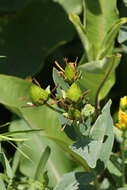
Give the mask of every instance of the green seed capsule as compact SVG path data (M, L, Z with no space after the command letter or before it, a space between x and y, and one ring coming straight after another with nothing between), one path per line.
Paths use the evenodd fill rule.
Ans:
M80 87L75 83L73 83L67 91L66 94L66 98L67 98L72 101L75 102L77 102L80 98L82 93Z
M73 82L73 81L75 77L76 73L75 67L70 63L67 63L66 67L65 68L65 74L64 72L66 79L67 77L67 80L71 81L69 82Z
M48 100L49 96L49 92L43 89L38 86L33 84L32 86L31 84L30 91L30 97L33 103L38 104L42 104L46 101Z
M70 107L68 111L68 114L71 119L76 120L80 120L81 118L81 112L77 109L73 107Z

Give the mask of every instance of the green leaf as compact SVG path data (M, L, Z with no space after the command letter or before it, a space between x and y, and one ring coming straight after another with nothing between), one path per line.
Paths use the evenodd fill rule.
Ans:
M61 75L60 77L59 71L55 68L53 68L53 79L55 83L56 86L58 86L57 91L59 95L63 95L61 93L61 89L65 90L64 91L68 90L69 87L68 82L67 84Z
M120 61L121 55L119 54L117 54L112 56L106 57L104 59L97 61L90 62L79 66L79 68L82 72L83 77L81 78L83 79L79 80L80 86L85 89L89 89L90 91L89 95L91 103L95 104L106 96L115 82L115 70L118 65Z
M63 176L60 182L55 188L54 190L61 190L59 189L66 190L75 190L79 189L81 190L85 189L90 190L95 190L95 188L91 185L88 184L94 180L94 179L93 175L91 173L83 172L70 172L72 173L68 173Z
M60 179L63 174L72 170L73 162L68 159L64 153L59 147L57 144L50 140L46 137L41 134L37 133L34 133L30 134L25 134L20 134L21 136L29 138L29 140L19 145L19 149L30 158L30 160L23 156L22 154L18 155L18 158L15 159L20 159L20 171L27 176L33 179L35 179L34 178L36 174L38 165L40 161L43 161L43 159L41 160L42 154L42 150L43 152L47 146L47 145L50 146L51 150L51 154L48 160L48 164L46 164L46 170L48 171L48 175L50 180L51 185L53 185L59 182ZM30 129L31 127L25 121L21 119L12 122L11 129L12 131L17 129L17 128L24 131L24 129Z
M85 27L83 26L80 20L79 16L78 16L75 14L70 14L69 17L70 21L74 24L75 28L77 31L81 40L83 47L85 51L86 57L88 61L90 61L94 58L92 56L91 45L87 36L86 33Z
M76 161L77 159L85 169L89 171L89 168L84 160L70 150L68 146L73 142L65 133L60 130L61 128L59 121L59 114L53 111L45 106L31 107L21 108L29 101L29 90L31 83L28 82L19 78L2 75L0 75L0 91L3 93L0 93L0 102L23 119L21 122L17 122L13 123L15 131L20 130L36 129L40 128L44 129L41 134L37 133L28 135L22 134L24 138L26 137L31 139L23 143L32 148L29 151L25 145L21 150L30 158L32 158L33 162L29 160L22 156L22 159L20 167L22 172L31 177L33 177L36 168L36 164L37 164L40 158L42 150L48 145L50 146L52 154L51 155L51 159L49 167L50 174L54 184L59 181L60 177L64 172L69 172L72 167L73 162L69 160L68 156L64 154L63 150L67 152L74 157ZM64 150L59 149L59 145ZM51 140L55 141L57 143L53 143ZM21 98L25 99L21 101ZM63 163L64 160L64 165Z
M19 166L21 153L17 150L16 149L14 156L13 155L12 166L12 170L14 174L15 174Z
M35 174L34 179L40 181L40 183L43 178L43 175L45 167L46 164L49 158L51 151L49 147L47 146L42 154L42 155L38 164Z
M0 179L0 189L2 190L6 190L5 184L4 183L2 179Z
M127 39L127 26L121 26L121 27L118 37L118 42L121 43L125 42Z
M36 129L45 129L45 133L50 136L54 137L59 138L65 142L66 144L70 144L71 142L64 133L63 134L60 130L60 126L58 118L58 113L55 112L50 109L44 105L42 106L28 107L22 108L22 106L25 106L27 102L30 102L29 91L31 85L32 84L24 80L14 77L7 76L3 75L0 75L0 89L2 93L0 95L0 103L4 104L6 106L11 110L17 114L21 117L25 119L25 120L31 128ZM29 100L21 100L21 98L27 99ZM48 119L51 118L53 119Z
M108 161L111 153L114 139L113 126L112 117L111 119L110 111L111 101L109 101L105 106L102 111L102 113L97 119L90 132L90 133L89 137L85 137L81 139L71 146L71 149L76 153L86 160L88 164L91 168L95 168L98 160L102 163L105 168L106 166Z
M62 0L53 0L54 2L58 2L67 12L68 13L73 13L80 14L82 9L82 0L68 0L70 1Z
M29 134L29 133L24 134L20 133L21 137L25 137L30 140L25 142L22 146L21 151L30 158L33 162L29 160L21 154L21 159L20 157L21 163L20 168L23 173L30 177L33 177L38 163L40 159L42 150L44 150L48 144L51 148L51 158L49 161L48 167L50 172L50 177L53 178L52 183L54 184L60 180L61 175L66 172L69 172L72 168L73 162L69 160L69 159L65 154L59 147L58 145L66 147L72 143L72 140L67 137L65 133L61 132L61 127L58 118L58 114L45 106L33 107L27 108L22 108L29 100L29 90L31 83L28 82L19 78L2 75L0 75L0 89L2 93L0 95L0 102L23 119L21 121L13 123L13 126L16 132L18 129L19 131L23 130L23 131L31 129L44 129L42 132ZM57 143L60 141L61 143L57 144L48 139L55 139ZM21 98L28 99L28 100L21 100ZM18 138L20 137L18 133Z
M119 159L118 155L116 155L112 153L112 154L109 161L107 165L107 168L112 175L115 176L119 177L122 176L122 167L121 162L122 162L120 158Z
M21 133L26 133L24 134L29 133L33 133L38 132L44 130L42 129L32 129L30 130L18 131L19 130L10 132L2 133L2 135L7 136L12 136L17 135Z
M121 180L123 174L122 173L122 161L120 157L116 154L111 153L113 154L111 155L110 159L107 164L107 168L110 174L110 176L111 174L113 179L116 183L116 186L121 186L122 185Z
M114 24L118 18L118 13L116 3L117 5L117 1L115 0L113 0L108 3L107 4L107 0L99 0L95 1L91 0L84 0L85 2L85 11L86 11L84 20L86 20L86 29L87 37L90 43L91 45L92 43L92 48L94 60L95 60L101 50L101 45L103 42L104 38L106 38L108 32L112 26L112 24ZM111 47L110 47L111 49L113 48ZM105 45L107 45L106 43Z
M7 175L11 180L14 176L14 175L8 160L7 159L4 153L2 151L0 154L0 161L2 164L5 170L5 173L7 173Z
M123 1L125 5L126 8L127 6L127 0L123 0Z
M16 16L9 19L8 23L3 31L3 34L2 34L4 42L3 46L1 48L3 55L7 57L0 59L1 67L1 73L18 76L23 77L29 76L34 74L40 70L44 65L44 60L48 53L52 50L60 45L72 40L74 32L73 26L68 19L67 14L64 10L59 4L54 2L50 0L36 0L28 2L26 6L17 13Z
M113 53L111 52L110 54L110 50L112 46L113 47L115 40L117 34L120 28L120 26L126 23L127 23L127 18L122 18L118 20L117 20L111 27L109 31L107 33L103 41L102 42L101 47L99 48L101 48L99 53L97 59L101 59L106 55L110 55Z

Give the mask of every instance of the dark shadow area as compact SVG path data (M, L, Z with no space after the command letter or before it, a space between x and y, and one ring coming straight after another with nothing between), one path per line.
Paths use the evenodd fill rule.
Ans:
M90 181L91 183L94 179L94 177L91 173L85 172L77 172L76 174L75 172L75 177L77 182L79 183L78 188L81 190L87 189L90 190L95 190L95 186L94 188L91 184L90 186Z
M70 21L69 22L68 16L64 9L59 4L54 2L50 0L43 1L39 0L30 1L30 3L17 13L14 18L9 19L6 26L3 31L2 36L3 34L3 46L1 47L3 55L7 57L1 60L1 73L26 78L24 77L33 75L39 71L44 67L45 63L45 59L47 55L54 47L58 46L58 44L72 40L75 33L74 27Z
M86 1L86 5L89 10L92 14L99 15L102 13L101 7L99 1L99 0L94 1L92 0L86 0L85 3Z

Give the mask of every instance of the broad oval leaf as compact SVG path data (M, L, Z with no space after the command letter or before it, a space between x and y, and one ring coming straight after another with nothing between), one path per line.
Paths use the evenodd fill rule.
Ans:
M1 73L23 77L29 76L34 74L40 70L44 66L44 62L45 58L51 49L53 50L53 48L73 39L74 30L72 24L69 22L67 14L63 8L57 3L50 0L37 0L35 1L29 1L24 8L17 13L16 16L11 18L8 23L4 29L2 34L4 43L1 48L2 52L6 57L0 60L1 66Z

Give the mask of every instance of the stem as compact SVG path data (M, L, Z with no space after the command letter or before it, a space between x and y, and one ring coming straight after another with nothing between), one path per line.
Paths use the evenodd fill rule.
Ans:
M97 190L100 190L100 185L97 179L97 177L94 182L94 184Z
M59 110L56 108L55 108L46 102L47 103L45 103L47 107L48 107L54 111L58 113L63 114L64 112Z
M123 130L123 135L122 133L123 139L123 140L121 144L121 149L122 163L122 182L124 188L126 185L125 172L125 153L124 155L125 147L125 141L126 139L125 134L125 130Z
M96 190L100 190L100 185L98 181L96 172L97 171L93 170L93 174L95 178L94 183L95 188L96 186Z
M100 111L100 105L99 96L100 92L104 85L107 79L112 71L114 64L114 60L112 60L112 64L108 71L106 73L102 81L97 90L95 100L95 106L97 111L97 115Z

